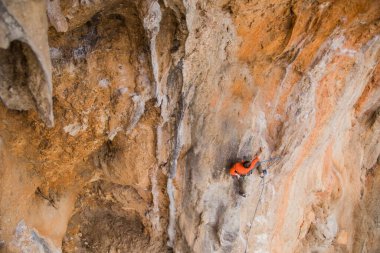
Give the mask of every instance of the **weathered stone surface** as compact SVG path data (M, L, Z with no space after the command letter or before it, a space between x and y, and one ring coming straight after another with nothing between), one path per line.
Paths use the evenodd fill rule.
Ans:
M48 0L46 1L47 7L47 11L48 17L50 22L58 32L66 32L68 29L68 24L66 18L62 13L62 12L60 4L60 0Z
M51 63L49 55L49 50L47 38L47 24L45 12L45 3L43 0L37 1L0 1L0 29L1 33L0 44L0 97L3 102L9 109L22 110L36 109L47 126L52 127L54 123L52 99Z
M29 16L20 9L21 1L1 1L20 25L10 29L2 13L0 44L4 57L0 58L1 94L5 106L0 106L0 252L55 252L197 252L379 252L379 208L380 119L380 3L376 1L271 1L154 1L55 0L48 3L46 10L42 1L27 1L36 10ZM24 110L36 107L46 122L35 96L42 94L26 85L28 79L40 81L51 59L52 67L55 126L48 130L33 111L19 112L10 109ZM234 162L249 158L261 148L263 159L280 157L269 165L269 174L263 182L255 172L247 179L247 198L238 195L238 182L230 177L227 170ZM46 36L46 13L51 25ZM48 42L51 57L44 55ZM26 61L31 64L27 72L23 67Z

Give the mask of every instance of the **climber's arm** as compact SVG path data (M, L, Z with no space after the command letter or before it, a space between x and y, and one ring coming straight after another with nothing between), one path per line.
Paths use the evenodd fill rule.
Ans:
M252 160L254 161L252 161L249 169L251 170L255 168L254 167L257 165L259 165L260 161L260 160L258 156L257 157Z

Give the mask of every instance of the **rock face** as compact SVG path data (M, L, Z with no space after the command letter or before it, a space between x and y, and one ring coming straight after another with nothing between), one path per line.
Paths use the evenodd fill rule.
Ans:
M0 30L1 34L0 41L0 98L9 109L22 110L36 109L47 126L52 127L54 124L52 100L51 62L49 56L47 30L47 23L44 1L8 1L0 1ZM25 10L29 10L30 12L27 16Z
M112 0L81 1L77 0L31 1L0 0L0 193L0 252L333 252L380 252L380 64L380 1L303 1L299 0L213 1L146 0L142 1ZM262 181L255 172L247 179L248 197L240 197L237 181L229 176L228 168L235 162L252 157L261 147L263 159L280 157L262 165L269 168L269 174Z

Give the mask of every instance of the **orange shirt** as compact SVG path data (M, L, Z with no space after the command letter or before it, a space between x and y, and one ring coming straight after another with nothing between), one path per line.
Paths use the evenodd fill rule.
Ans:
M259 162L259 157L256 157L251 163L250 167L249 168L245 168L243 164L244 162L244 161L236 163L230 170L230 174L233 176L238 175L247 175L251 170L255 168L256 164Z

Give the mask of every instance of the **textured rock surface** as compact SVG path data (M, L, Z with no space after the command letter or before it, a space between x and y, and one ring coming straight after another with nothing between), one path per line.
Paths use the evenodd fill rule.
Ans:
M190 252L378 252L380 248L379 168L380 164L380 1L374 1L191 1L142 1L102 0L6 1L0 2L0 95L2 102L0 109L0 252ZM256 174L248 177L248 198L239 197L237 182L229 176L226 169L234 162L252 156L261 146L265 158L280 156L271 166L264 184ZM25 12L26 3L34 12Z
M49 48L47 38L47 20L45 12L45 2L42 0L37 1L0 1L0 30L1 34L0 43L0 97L4 104L10 109L21 110L37 109L41 117L48 127L54 125L52 102L51 63L49 55Z

